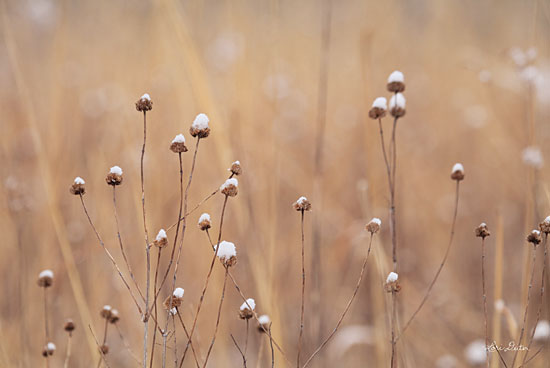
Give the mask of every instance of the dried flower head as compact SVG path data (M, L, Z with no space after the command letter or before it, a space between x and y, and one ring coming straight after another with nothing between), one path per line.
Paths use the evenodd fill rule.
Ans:
M387 111L387 101L385 97L379 97L374 100L374 101L370 110L368 114L371 119L376 119L374 120L381 118L385 116Z
M117 323L120 319L119 313L117 309L112 309L111 312L111 314L108 320L109 322L109 323L113 324Z
M208 137L210 132L209 123L209 119L207 115L203 113L201 113L196 116L190 128L190 133L193 137L204 138Z
M54 353L56 349L56 345L52 342L48 342L44 347L42 354L45 357L52 356Z
M137 111L147 112L148 111L152 110L152 106L153 104L149 94L146 93L135 103Z
M167 235L165 230L164 229L160 229L153 243L153 244L159 248L161 248L165 247L168 243Z
M184 293L184 289L179 287L173 291L172 295L167 297L164 302L164 306L166 310L170 310L172 313L174 308L175 309L176 309L174 314L178 313L177 312L177 308L181 306L183 299Z
M297 211L310 211L312 206L311 205L311 204L306 197L302 196L293 204L293 208Z
M65 322L64 326L64 330L70 333L70 332L74 331L75 327L75 324L72 319L67 319Z
M550 216L547 216L539 225L540 231L546 234L547 236L550 232Z
M110 168L110 172L108 174L106 178L106 184L114 186L119 185L121 184L123 179L122 175L123 173L122 169L118 166L114 166Z
M254 315L255 304L255 300L251 298L248 298L240 307L239 313L239 317L242 319L249 319L253 317Z
M464 179L464 168L462 164L461 163L457 163L452 167L451 179L455 180L460 181Z
M112 311L112 307L109 305L104 305L100 312L100 316L103 318L108 319L111 317Z
M526 238L526 240L530 243L534 244L535 246L541 243L542 238L541 236L541 232L538 230L532 230L528 235Z
M47 269L40 272L38 279L38 285L41 287L46 287L44 288L50 287L53 283L54 274L52 270Z
M404 77L403 73L399 71L395 71L390 74L390 75L387 82L387 87L388 91L393 92L402 92L405 90Z
M373 234L379 231L381 226L381 220L378 218L372 218L368 224L366 226L366 230Z
M390 113L393 117L401 117L405 115L406 111L405 106L406 108L406 100L402 93L397 93L391 97L389 105Z
M176 135L171 144L170 149L172 151L175 153L181 153L189 151L185 145L185 138L183 134L179 134L177 135Z
M475 229L475 233L476 237L480 237L484 238L490 236L490 232L486 224L487 223L482 223Z
M109 352L109 346L105 343L100 346L100 348L99 348L103 355L107 355Z
M258 319L259 324L258 327L259 331L262 332L269 331L271 324L271 320L269 316L267 315L261 315Z
M237 176L242 174L242 168L240 162L241 161L236 161L232 163L230 168L228 169L232 174L233 175Z
M385 290L388 292L398 292L401 290L401 286L399 285L398 278L398 274L394 272L390 272L386 280L385 286Z
M211 219L209 214L207 213L203 213L200 217L198 223L198 227L201 228L199 229L204 231L211 228Z
M226 241L221 241L219 244L219 249L217 252L217 256L222 263L227 267L233 266L237 261L236 254L237 256L236 249L234 243ZM217 244L214 249L217 249Z
M85 181L80 177L76 177L73 183L70 188L70 193L74 195L81 195L85 194Z
M238 192L238 180L235 178L229 178L221 185L219 189L220 189L221 193L226 195L232 197L236 196Z

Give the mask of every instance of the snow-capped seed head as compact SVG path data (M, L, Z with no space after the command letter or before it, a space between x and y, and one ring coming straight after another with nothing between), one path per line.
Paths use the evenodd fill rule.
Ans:
M164 300L163 304L166 310L170 310L172 312L176 308L176 312L171 314L176 314L177 312L177 308L180 307L183 301L184 289L182 288L176 288L171 295L170 295Z
M293 204L293 208L297 211L310 211L312 206L311 205L311 204L307 198L303 196L300 196L297 201Z
M73 320L71 319L67 319L64 324L64 330L67 332L71 333L75 328L75 324Z
M395 71L390 74L390 75L387 82L387 87L388 91L396 93L405 91L404 77L403 73L399 71Z
M394 272L390 272L387 277L385 285L385 290L392 293L394 292L398 292L402 289L398 281L398 274Z
M366 230L373 234L379 231L381 226L381 220L378 218L372 218L366 226Z
M237 195L238 191L238 180L235 178L229 178L221 185L219 189L221 193L227 196L233 197Z
M100 316L103 318L108 319L111 317L112 309L113 308L109 305L104 305L100 312Z
M42 354L45 357L53 355L56 349L56 345L52 342L48 342L44 347Z
M464 353L466 359L471 365L476 366L485 363L486 359L486 350L487 348L484 341L479 339L474 341L467 346Z
M255 306L255 300L251 298L248 298L240 307L239 313L239 317L242 319L249 319L253 317L254 315L253 310L254 312Z
M390 283L395 282L398 280L398 274L394 272L390 272L386 280L386 283Z
M528 235L526 238L527 241L535 246L537 246L541 241L542 240L541 233L539 230L532 230Z
M69 189L70 189L70 193L74 195L81 195L85 194L85 181L80 177L76 177L73 183Z
M374 101L370 110L369 111L369 117L372 119L379 119L385 116L387 111L387 101L385 97L379 97L374 100Z
M481 223L477 228L476 226L475 233L476 237L479 237L484 238L490 236L490 232L486 223Z
M548 216L539 224L539 228L541 232L547 235L550 234L550 216Z
M141 96L139 100L135 103L136 109L137 111L144 112L144 113L151 110L152 109L152 105L153 103L149 95L150 94L145 93L145 94Z
M118 322L120 318L119 313L117 309L112 309L111 312L111 314L108 319L109 323L114 324Z
M262 316L258 317L258 323L259 321L258 329L260 332L264 332L269 331L271 324L271 320L269 316L267 315L260 315Z
M170 150L174 152L175 153L180 153L187 152L188 150L185 144L185 138L182 133L175 136L175 137L171 143L170 148Z
M526 165L536 169L541 169L544 165L544 159L541 150L537 147L532 146L525 148L522 152L522 157L523 161Z
M161 248L165 247L168 243L168 240L166 232L164 229L160 229L155 239L154 244L156 246L160 248Z
M464 179L464 168L462 164L461 163L457 163L452 167L451 179L455 180L460 181Z
M195 118L190 128L190 133L193 137L204 138L208 137L210 132L209 123L209 119L207 115L203 113L199 113Z
M217 251L217 256L222 263L227 267L232 266L237 262L236 254L237 256L236 249L234 243L226 241L221 241L219 245L219 251L217 246L215 246L215 251Z
M500 299L497 299L494 304L495 310L500 312L504 310L505 306L505 304L504 300Z
M236 161L232 163L230 168L227 170L229 171L233 174L231 175L237 176L242 174L242 169L241 165L239 161Z
M123 179L122 175L123 173L122 169L118 166L114 166L112 167L111 167L109 172L106 178L106 184L114 186L119 185L121 184Z
M398 118L404 116L406 112L406 100L402 93L397 93L391 97L389 105L390 113L393 117L397 117Z
M198 227L201 228L199 229L204 231L211 228L211 219L209 214L207 213L203 213L200 217L198 223Z
M537 341L545 341L550 339L550 325L549 321L545 320L542 320L537 323L534 334L533 339Z
M47 269L40 272L38 279L38 285L45 288L50 287L53 283L54 274L52 270Z
M180 287L177 287L173 292L173 296L176 298L182 298L184 294L184 289Z

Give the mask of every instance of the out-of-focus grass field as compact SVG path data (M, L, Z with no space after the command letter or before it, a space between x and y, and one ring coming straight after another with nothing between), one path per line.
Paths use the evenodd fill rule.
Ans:
M104 180L110 166L119 165L124 171L124 183L117 190L122 235L133 266L143 286L145 272L139 167L143 120L133 104L146 91L154 101L148 117L148 142L145 165L148 224L152 234L176 221L179 197L177 156L167 149L173 137L182 131L193 148L188 129L196 114L203 112L210 116L212 134L201 142L190 197L191 207L224 182L230 162L240 159L245 173L239 177L239 195L229 200L222 238L236 243L239 260L233 271L247 297L255 297L258 313L272 316L274 336L294 363L299 330L300 302L300 217L291 205L301 194L310 198L314 210L306 215L307 286L305 352L306 357L333 328L355 286L368 238L364 226L372 216L383 219L382 232L376 237L366 279L339 333L312 367L389 367L388 305L382 285L389 270L391 245L388 221L388 194L377 123L367 117L373 98L389 95L385 87L387 76L396 68L405 74L407 113L398 126L397 216L401 322L405 321L417 306L445 252L452 218L454 186L448 175L454 162L463 162L467 174L461 192L455 244L430 300L398 345L401 367L434 367L440 356L455 355L459 367L469 367L463 349L483 334L480 245L472 230L484 220L493 232L487 243L487 274L490 332L500 329L499 345L513 341L504 318L494 318L493 302L500 294L519 322L522 318L521 293L525 288L525 261L530 258L524 236L550 213L547 165L536 171L522 161L522 150L537 145L548 158L550 103L550 4L546 1L331 1L174 1L93 1L7 0L0 5L0 275L0 367L33 367L45 364L40 352L44 343L42 290L35 284L39 271L50 267L56 274L51 290L50 326L57 349L50 366L62 366L67 341L62 322L70 316L77 324L70 367L88 367L97 363L97 350L88 326L102 336L101 306L108 303L121 311L120 327L136 355L141 355L142 324L130 297L93 235L77 199L67 191L75 176L83 177L87 184L86 200L92 217L116 260L122 260L117 244L111 192ZM223 196L217 195L189 218L178 284L186 290L182 317L190 324L210 262L211 252L206 236L194 225L202 212L212 213L216 235ZM239 367L242 361L228 334L244 341L244 323L238 317L239 295L229 286L210 367ZM199 321L196 344L204 357L213 329L224 271L217 265ZM252 329L248 351L249 367L270 367L269 340ZM113 328L108 337L110 367L136 366ZM532 78L509 57L512 49L536 47L536 76ZM538 295L543 256L539 257L533 295ZM550 356L546 351L530 365L545 368ZM503 250L502 267L496 267L497 248ZM184 155L185 173L189 170L192 154ZM322 151L321 170L316 165L315 151ZM283 358L276 352L276 367L285 367ZM325 134L317 138L325 115ZM178 329L180 350L186 340ZM314 231L320 240L312 245ZM390 118L384 120L389 135ZM322 73L325 54L327 74Z

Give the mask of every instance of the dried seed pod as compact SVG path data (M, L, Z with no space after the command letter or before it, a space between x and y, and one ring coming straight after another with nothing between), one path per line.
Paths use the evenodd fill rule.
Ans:
M484 238L488 236L490 236L490 232L486 224L485 223L481 223L475 230L475 234L477 237L481 237Z
M374 218L370 220L370 221L366 226L366 230L370 232L372 234L376 233L380 230L381 224L381 220L378 218Z
M311 205L311 204L306 197L303 196L299 198L298 199L293 205L293 208L297 211L310 211L312 206Z
M236 196L238 192L238 180L235 178L230 178L225 181L219 188L222 194L232 197Z
M271 325L271 321L269 316L267 315L260 315L262 316L258 317L258 323L259 321L258 329L260 332L265 333L265 331L269 331Z
M70 189L70 193L74 195L81 195L85 194L85 181L80 177L76 177L73 183L69 189Z
M108 319L111 317L112 313L112 307L109 305L104 305L100 312L100 316L103 318Z
M45 288L50 287L53 283L54 274L53 271L48 269L49 270L44 270L39 274L38 281L38 285Z
M64 326L64 330L67 332L71 333L75 328L75 324L72 319L67 319L65 322Z
M207 115L203 113L197 115L190 128L190 133L193 137L204 138L208 137L210 132L209 123L209 119Z
M136 106L136 110L142 112L146 112L152 110L152 107L153 103L149 95L150 94L145 93L135 104Z
M204 231L211 228L211 219L209 214L207 213L203 213L200 217L198 223L198 227L201 228L199 229Z
M110 317L108 318L109 322L109 323L114 324L118 322L120 318L119 313L117 309L113 309L112 308Z
M227 267L232 266L236 264L237 260L236 255L237 257L236 248L234 243L226 241L221 241L219 245L219 249L217 252L217 256L222 263ZM214 249L217 250L217 244Z
M387 87L388 91L396 93L402 92L405 90L404 77L403 73L399 71L395 71L390 74L390 75L387 82Z
M401 290L401 286L399 285L398 278L398 274L394 272L390 272L386 280L385 286L385 290L388 292L398 292Z
M457 163L452 167L451 179L455 180L460 181L464 179L464 168L462 164L461 163Z
M535 246L541 243L542 238L541 236L541 232L538 230L532 230L530 234L526 237L526 240L530 243L534 244Z
M387 111L387 102L386 98L382 97L377 97L374 101L370 110L368 114L370 118L376 120L381 118L385 116Z
M179 287L174 290L172 295L167 297L163 303L166 310L171 310L169 311L173 312L172 310L181 306L183 299L184 293L184 289ZM176 313L171 313L176 315L177 311L176 309Z
M110 172L108 174L106 178L106 183L109 185L116 186L121 184L123 179L122 175L123 173L122 169L118 166L114 166L110 168Z
M178 134L173 140L169 149L175 153L181 153L189 151L185 145L185 138L182 134Z
M547 216L539 225L540 231L545 234L548 235L550 232L550 216Z
M56 349L56 345L52 342L48 342L44 347L42 353L43 356L45 357L52 356L54 353Z
M390 114L394 117L398 118L404 116L406 112L406 100L402 93L397 93L391 97L389 106L390 112Z
M251 298L248 298L240 307L239 313L239 317L244 320L251 319L254 315L255 304L255 300Z
M168 241L166 232L164 229L160 229L153 243L153 244L159 248L162 248L168 245Z
M235 176L241 175L242 173L242 168L240 162L241 161L234 161L231 166L228 170L229 171Z

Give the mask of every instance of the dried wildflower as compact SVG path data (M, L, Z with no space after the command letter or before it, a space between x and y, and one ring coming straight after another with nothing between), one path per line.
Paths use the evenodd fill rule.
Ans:
M122 169L118 166L114 166L110 168L110 171L106 178L106 183L109 185L116 186L121 184L123 179L122 175L123 173Z
M366 226L366 230L373 234L379 231L381 226L381 220L378 218L374 218L370 220L370 221Z
M381 118L385 116L387 111L387 101L385 97L379 97L374 100L374 101L370 110L368 114L371 119L376 119L374 120Z
M240 307L239 313L239 317L242 319L249 319L253 317L254 315L255 304L255 300L251 298L248 298Z
M74 331L75 327L75 324L72 319L67 319L65 322L64 326L64 330L70 333L70 332Z
M217 256L222 263L227 267L233 266L237 261L236 254L237 256L236 249L234 243L226 241L221 241L219 245L219 249L217 252ZM215 250L218 248L215 246Z
M209 214L207 213L203 213L200 217L198 223L198 227L201 228L199 229L204 231L211 228L211 219Z
M297 211L310 211L312 206L311 205L311 204L306 197L302 196L293 204L293 208Z
M146 93L135 103L137 111L141 111L144 112L152 110L152 106L153 104L149 94Z
M270 317L267 315L261 315L258 319L259 324L258 328L260 332L264 332L269 330L271 323Z
M229 171L234 175L237 176L242 174L242 168L240 162L241 161L234 161L231 166L228 170Z
M165 230L164 229L160 229L153 243L153 244L159 248L161 248L165 247L168 243L167 235Z
M541 232L538 230L532 230L530 234L526 237L526 240L536 246L536 245L540 244L542 239L541 236Z
M54 275L52 270L47 269L40 272L38 280L38 285L45 288L50 287L53 283L53 281Z
M405 108L406 106L406 100L402 93L397 93L391 97L389 105L390 113L392 116L398 118L404 116L406 112Z
M455 180L460 181L464 179L464 169L462 164L461 163L457 163L452 167L451 179Z
M170 310L172 314L177 314L177 308L181 306L183 299L184 293L184 289L179 287L174 290L172 295L167 297L164 302L164 306L166 310ZM175 309L175 313L174 312Z
M102 347L99 348L103 355L107 355L109 352L109 347L106 343L100 346Z
M539 225L540 231L546 234L547 236L550 232L550 216L547 216Z
M222 194L232 197L236 196L238 192L238 180L235 178L230 178L225 181L219 188Z
M175 153L181 153L189 151L185 145L185 138L183 134L179 134L177 135L176 135L171 144L170 149L172 151Z
M398 292L402 289L398 282L398 274L394 272L390 272L386 280L385 286L385 290L388 292Z
M395 71L390 74L390 75L387 82L387 87L388 91L397 93L405 91L404 77L403 73L399 71Z
M76 177L73 183L70 188L70 193L74 195L81 195L85 194L85 181L80 177Z
M117 323L120 319L119 313L117 309L113 309L112 308L110 317L108 318L109 322L109 323L113 324Z
M100 316L103 318L108 319L111 317L112 311L112 307L109 305L104 305L101 311L100 312Z
M475 229L475 233L476 237L480 237L484 238L490 236L490 232L486 224L487 223L482 223Z
M209 119L206 114L202 113L197 115L190 128L190 133L193 137L204 138L208 137L210 132L209 123Z
M54 343L52 342L48 342L44 347L42 354L44 357L51 356L53 355L56 349L56 347Z

